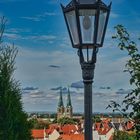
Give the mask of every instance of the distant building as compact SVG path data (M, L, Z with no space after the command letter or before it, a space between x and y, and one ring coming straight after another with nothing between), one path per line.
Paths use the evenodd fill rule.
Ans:
M33 129L32 132L32 136L33 140L57 140L60 136L59 132L55 129Z
M65 110L63 102L62 91L63 90L60 90L60 94L59 99L57 110L57 119L64 117Z
M85 131L83 125L84 127L84 123L76 125L74 124L67 124L63 125L57 124L51 124L50 123L49 128L45 129L34 129L32 130L32 134L33 140L84 140L84 133ZM133 132L134 124L134 122L130 120L131 121L120 123L113 123L110 118L105 118L107 119L104 119L100 122L95 122L92 127L93 137L93 139L91 140L113 140L114 132L117 130L128 132L128 134ZM63 105L63 101L64 100L59 100L61 104L62 105ZM60 93L60 99L62 99L62 93ZM65 108L63 114L66 115L65 112ZM67 106L66 107L67 109Z
M71 100L69 87L68 89L67 102L66 107L64 107L62 93L62 88L60 91L60 95L57 109L57 119L59 119L63 117L65 117L72 118L73 114L73 110Z
M73 111L73 108L72 107L70 94L69 87L68 89L67 102L67 104L65 110L65 117L72 118L72 117L73 113L72 115Z

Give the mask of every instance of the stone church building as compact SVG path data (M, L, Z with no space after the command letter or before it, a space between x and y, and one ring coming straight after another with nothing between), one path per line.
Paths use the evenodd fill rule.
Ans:
M57 109L57 119L59 119L63 117L65 117L72 118L73 112L73 110L71 100L69 88L68 87L67 101L66 107L64 107L62 93L62 88L60 91L60 95Z

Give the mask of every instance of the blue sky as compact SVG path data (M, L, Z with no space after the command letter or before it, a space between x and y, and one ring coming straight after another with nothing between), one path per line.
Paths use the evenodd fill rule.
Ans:
M51 88L56 88L60 86L65 87L69 86L73 83L74 85L81 84L81 71L76 50L72 48L65 25L63 15L60 7L60 3L67 4L70 0L0 0L0 16L4 16L8 19L3 40L7 44L14 43L19 51L16 61L17 70L15 72L15 78L21 82L21 88L25 89L23 96L24 109L27 111L56 111L58 100L59 91L55 90L51 90ZM127 55L116 47L116 43L110 38L115 32L113 27L118 24L123 24L129 31L133 39L137 41L137 39L140 35L139 31L140 29L140 8L139 10L140 0L131 1L133 0L113 0L112 8L108 26L105 40L104 47L99 50L95 73L93 91L93 112L99 112L106 111L105 108L111 99L121 102L122 98L131 88L128 81L129 77L130 76L123 72L125 63L128 59ZM70 87L74 112L83 111L83 88ZM27 92L26 87L33 87ZM108 4L111 0L104 0ZM66 98L66 94L64 91L64 101Z

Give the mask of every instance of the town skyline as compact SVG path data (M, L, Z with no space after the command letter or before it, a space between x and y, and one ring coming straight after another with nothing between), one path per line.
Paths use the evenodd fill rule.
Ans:
M70 42L64 21L63 15L61 10L60 3L67 4L69 0L49 0L47 1L43 0L40 2L36 0L1 0L0 5L0 15L6 17L8 21L6 27L3 40L6 44L10 44L14 43L17 48L18 48L19 52L16 59L16 65L17 69L15 73L15 79L20 81L23 91L22 98L25 111L56 111L59 95L59 87L63 87L64 103L66 97L67 91L66 89L69 85L70 89L73 107L75 112L79 110L83 111L83 88L81 70L77 54L77 50L73 49ZM95 70L95 76L93 86L93 112L104 112L106 107L109 103L109 101L114 99L120 102L123 98L131 89L129 82L129 75L123 72L126 61L129 57L125 53L120 51L117 47L115 42L110 38L115 32L113 27L118 24L123 24L128 30L134 40L139 44L136 39L140 37L139 31L140 15L139 6L140 2L137 0L133 3L128 0L117 0L119 1L112 0L113 3L105 40L104 47L99 49L98 57ZM104 0L104 2L109 3L109 0Z

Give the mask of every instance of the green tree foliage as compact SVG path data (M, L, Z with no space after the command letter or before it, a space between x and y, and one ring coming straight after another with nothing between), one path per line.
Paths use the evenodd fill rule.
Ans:
M100 116L94 116L93 119L93 123L95 123L98 122L96 123L101 122L101 120Z
M125 111L126 112L130 107L132 111L128 114L127 118L128 117L133 120L134 120L136 133L137 137L137 140L139 140L140 136L140 56L138 48L136 43L131 39L129 34L126 29L122 25L118 25L115 27L116 31L116 35L111 38L115 39L118 43L118 46L121 50L126 52L128 54L129 58L127 62L126 63L124 72L125 72L129 73L130 77L130 85L132 85L132 89L133 89L125 98L122 103L125 107L123 108L122 109L121 105L113 101L111 101L111 103L108 107L114 108L113 109L113 111L119 111L123 114L126 115Z
M60 118L57 122L62 125L69 124L76 124L76 123L72 118L62 117L64 118Z
M30 125L27 121L27 117L26 113L24 113L22 109L21 96L21 92L19 84L13 77L13 74L15 69L14 64L15 66L15 60L17 53L17 49L14 47L8 46L4 46L1 40L0 45L0 140L27 140L31 139L30 129ZM0 40L2 39L2 35L4 30L5 23L5 19L3 18L1 19L0 34Z
M135 136L132 134L131 135L126 132L120 131L118 131L114 133L113 140L136 140Z
M57 114L55 113L51 114L50 113L50 118L55 118L53 119L57 118Z
M42 129L47 128L45 129L49 128L49 122L41 121L40 121L36 119L31 119L33 120L30 120L31 125L33 129Z

